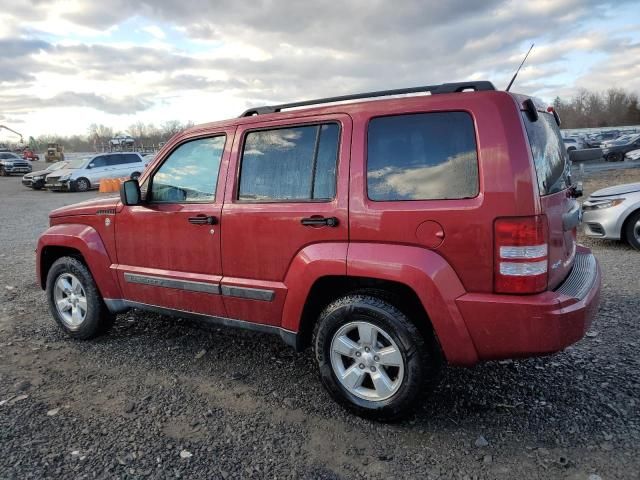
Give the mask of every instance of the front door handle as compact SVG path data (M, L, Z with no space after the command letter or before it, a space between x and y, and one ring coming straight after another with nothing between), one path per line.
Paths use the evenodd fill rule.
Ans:
M188 218L189 223L195 224L198 225L216 225L217 223L217 218L214 216L199 215L197 216Z
M336 217L332 217L312 216L313 217L302 218L300 223L304 226L322 226L337 227L339 223L338 219Z

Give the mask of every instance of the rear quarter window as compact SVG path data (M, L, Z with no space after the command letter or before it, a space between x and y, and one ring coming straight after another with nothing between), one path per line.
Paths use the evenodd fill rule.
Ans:
M474 125L471 116L464 112L436 112L373 118L369 123L367 142L367 181L368 197L375 201L458 199L475 197L478 193L478 164Z
M556 193L565 189L569 186L570 166L564 143L554 117L548 113L539 113L538 120L534 122L530 121L526 113L522 112L524 122L536 172L539 192L542 196Z

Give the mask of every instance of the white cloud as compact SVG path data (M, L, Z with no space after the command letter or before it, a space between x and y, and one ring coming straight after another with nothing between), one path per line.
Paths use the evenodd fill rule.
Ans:
M547 0L523 3L512 0L466 1L375 0L343 2L338 9L333 1L293 2L282 0L257 0L250 9L238 1L203 2L191 0L85 2L78 0L39 0L32 5L8 4L0 14L0 22L9 26L0 32L0 110L5 118L22 121L29 134L84 132L88 123L101 121L122 130L135 120L162 122L169 119L205 121L237 115L248 106L358 91L473 79L489 79L503 89L533 39L537 43L514 89L551 98L557 94L569 95L579 87L603 89L613 86L640 89L637 58L640 27L613 17L632 3L589 0ZM140 43L134 32L145 32L149 37ZM49 118L65 118L51 123Z
M157 39L162 40L166 38L166 34L165 33L159 26L155 25L150 25L143 27L141 30L147 33L153 37Z

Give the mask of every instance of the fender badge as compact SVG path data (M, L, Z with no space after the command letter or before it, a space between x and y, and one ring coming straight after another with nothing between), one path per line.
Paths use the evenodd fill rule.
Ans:
M111 222L110 218L106 217L104 222L106 227L110 226Z

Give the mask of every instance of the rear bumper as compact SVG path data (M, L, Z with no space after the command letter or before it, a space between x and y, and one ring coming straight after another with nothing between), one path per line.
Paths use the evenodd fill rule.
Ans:
M528 296L497 295L489 294L466 294L456 300L481 360L489 360L535 356L557 352L578 341L582 338L590 326L598 308L601 284L601 272L598 264L591 251L583 247L578 247L575 264L567 279L556 290Z

